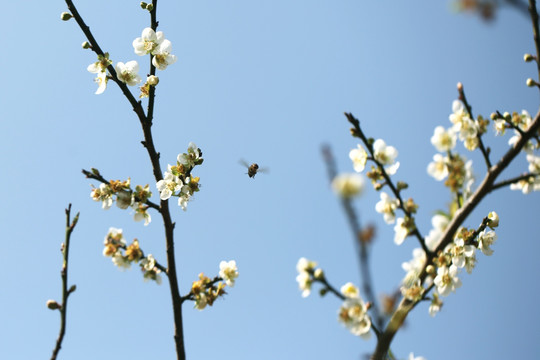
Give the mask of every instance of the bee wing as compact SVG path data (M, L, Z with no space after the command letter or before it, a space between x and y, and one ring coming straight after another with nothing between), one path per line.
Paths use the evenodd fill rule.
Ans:
M249 168L250 164L246 161L244 159L240 159L239 162L241 165L247 168Z
M270 172L270 169L267 167L262 167L264 168L259 168L257 172L268 173Z

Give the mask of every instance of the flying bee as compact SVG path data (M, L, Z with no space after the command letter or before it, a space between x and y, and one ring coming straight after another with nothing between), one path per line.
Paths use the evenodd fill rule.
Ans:
M247 174L250 178L254 178L257 173L262 172L264 172L262 173L269 171L265 168L260 168L258 164L256 163L249 164L249 163L244 160L240 160L240 164L247 168L248 170Z

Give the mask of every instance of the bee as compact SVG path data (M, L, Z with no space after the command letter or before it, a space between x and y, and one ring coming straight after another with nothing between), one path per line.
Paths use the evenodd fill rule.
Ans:
M247 175L251 178L254 178L257 173L262 172L266 172L269 171L265 168L260 168L258 164L256 163L254 163L250 164L244 160L240 160L241 165L242 165L248 169Z

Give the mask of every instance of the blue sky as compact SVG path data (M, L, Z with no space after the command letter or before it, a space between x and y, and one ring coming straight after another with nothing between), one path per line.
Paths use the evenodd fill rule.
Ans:
M429 140L436 125L448 126L452 101L457 97L456 82L461 81L475 114L487 115L496 110L538 112L538 92L525 86L525 79L536 76L535 65L523 63L523 54L534 50L529 19L507 8L490 24L474 16L452 13L450 1L383 2L333 1L238 1L159 2L159 28L171 42L179 61L160 74L153 133L163 168L193 141L203 150L205 161L198 171L202 188L185 212L173 205L181 292L185 294L200 272L216 276L220 260L236 259L241 274L235 287L212 307L201 312L184 306L187 355L189 359L322 359L331 358L354 359L373 350L376 342L356 338L337 322L338 299L313 295L304 300L297 289L295 264L301 255L317 261L337 287L349 281L359 284L359 273L350 232L338 202L329 187L319 147L324 143L332 145L340 171L353 171L347 152L356 146L343 112L351 112L360 119L365 132L398 148L401 166L395 178L410 183L405 196L414 198L420 207L417 221L423 234L428 234L433 211L445 208L450 198L445 188L427 175L426 168L435 151ZM83 177L81 169L98 168L107 179L131 179L133 184L149 184L158 199L138 120L116 86L112 83L103 95L94 95L93 75L85 69L96 57L79 46L85 39L74 21L61 22L58 15L67 9L63 2L6 2L0 15L3 32L4 64L0 134L3 199L0 260L6 269L0 299L0 359L31 359L49 357L58 331L58 314L45 308L47 298L60 299L61 244L64 234L64 208L70 203L82 215L72 238L70 281L79 287L70 299L67 332L60 359L174 358L172 312L168 287L143 282L138 269L120 273L102 253L102 240L110 226L123 228L127 240L138 238L144 251L165 262L162 226L156 214L150 227L134 222L128 212L115 208L105 211L89 197L92 183ZM428 316L426 303L413 311L391 347L399 359L413 352L430 360L529 358L538 352L538 250L538 193L528 195L500 189L477 208L465 225L475 227L490 210L498 211L501 221L494 256L482 257L472 275L463 274L463 287L446 299L443 310L434 319ZM135 55L131 43L150 22L136 2L95 1L75 3L103 49L116 61L138 60L144 76L149 60ZM364 223L376 223L378 236L371 260L376 292L393 292L404 274L400 263L409 260L416 244L411 237L400 248L393 245L393 231L373 209L379 195L370 188L355 204ZM239 162L242 158L269 168L270 172L249 180ZM486 137L496 156L505 150L507 138ZM526 170L526 161L522 158L501 176L507 178ZM469 152L479 179L484 173L481 158Z

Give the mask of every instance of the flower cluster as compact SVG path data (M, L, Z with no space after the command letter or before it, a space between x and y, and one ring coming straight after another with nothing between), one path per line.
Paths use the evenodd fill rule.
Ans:
M299 285L299 288L302 292L302 297L306 297L310 295L311 291L311 286L313 282L312 276L318 263L309 260L303 257L298 260L296 268L298 272L296 279Z
M358 288L351 283L347 283L341 287L341 292L345 299L340 307L338 314L338 321L347 327L351 333L357 336L360 336L366 339L370 337L371 320L367 313L369 306L365 304L359 295Z
M156 261L151 254L145 256L140 247L138 239L134 239L132 243L128 245L124 238L122 229L119 229L111 227L105 237L103 255L107 257L111 257L114 264L122 270L129 269L132 263L139 263L145 280L152 280L161 285L161 276L159 275L161 271L157 266Z
M160 193L160 200L166 200L173 196L178 197L178 205L185 211L187 208L187 203L195 192L199 191L199 177L192 176L191 173L194 167L203 163L202 152L194 143L189 143L187 153L177 155L177 161L176 166L168 165L168 169L164 174L163 179L158 181L155 185Z
M132 44L137 55L142 56L149 54L152 56L152 65L159 70L164 70L170 65L177 61L177 57L171 54L172 50L172 44L169 40L165 39L163 32L156 32L150 28L146 28L142 31L142 35L134 40ZM107 68L113 63L109 58L109 53L102 55L98 55L98 60L94 63L89 65L87 69L89 72L97 74L95 81L99 86L95 94L100 94L104 92L107 86L108 79L112 77L107 72ZM140 83L142 80L138 74L139 70L139 65L137 61L132 60L125 63L119 61L115 67L116 76L119 81L125 83L129 86L134 86ZM150 86L156 86L159 80L154 74L148 77L145 83L141 88L141 92L140 97L148 97ZM89 48L89 44L86 41L82 47Z
M526 143L522 150L526 155L526 159L529 165L528 167L529 173L524 175L517 181L509 186L511 190L521 190L525 195L533 191L540 191L540 155L537 153L540 148L540 143L537 136ZM522 110L521 115L515 112L511 114L507 112L502 115L498 113L492 114L492 118L495 125L495 130L498 135L503 135L506 129L514 129L514 135L509 139L508 144L514 147L521 138L522 134L529 130L533 120L530 115L526 110Z
M456 195L456 202L460 202L470 196L474 178L471 160L467 161L465 157L453 151L455 147L458 136L468 150L475 150L479 145L479 139L482 134L487 131L487 126L488 122L480 116L475 120L472 119L461 101L455 100L452 107L453 111L449 118L453 125L448 130L441 126L437 126L431 139L431 143L440 153L434 154L432 162L427 166L427 173L438 181L446 180L444 184Z
M435 285L436 290L433 295L429 312L433 317L443 304L439 296L447 296L461 286L459 275L460 269L465 268L467 272L471 273L476 264L476 249L481 250L484 254L490 256L493 252L491 246L495 241L497 237L494 231L486 229L488 228L495 229L499 224L499 216L494 212L490 212L478 230L461 228L455 235L453 242L447 245L444 250L440 251L433 260L433 265L429 265L426 270L429 275L424 283ZM426 262L426 255L422 249L418 248L413 251L413 259L409 262L402 265L407 274L404 279L401 291L404 296L413 301L421 300L425 291L420 282L419 276ZM430 236L436 240L440 239L443 229L448 223L444 216L438 215L432 219L434 228ZM429 242L429 248L436 249L436 244Z
M356 172L360 172L364 170L368 159L372 160L375 164L367 174L371 180L375 189L379 192L390 180L390 176L396 173L400 165L396 160L399 152L392 146L386 145L385 141L381 139L376 140L363 138L371 155L360 145L349 152L349 156L353 163L353 167ZM409 186L406 183L398 182L396 187L392 186L392 190L397 199L385 192L381 192L379 201L374 208L377 212L382 214L386 223L391 224L396 223L394 228L395 232L394 242L399 246L416 228L413 215L416 211L418 207L411 198L402 204L399 197L399 192ZM336 178L341 181L334 185L334 188L341 189L341 194L353 187L350 180L343 186L344 181ZM400 209L405 212L405 216L396 220L396 209Z
M190 293L188 297L195 302L195 308L202 310L207 306L212 306L214 302L217 298L226 294L225 289L226 286L233 287L236 279L238 276L238 271L235 260L229 261L221 261L220 266L219 277L214 278L213 280L204 275L203 273L199 274L199 280L193 282Z
M110 180L109 183L101 183L98 188L93 188L90 195L93 200L102 202L102 208L106 210L110 208L115 201L118 208L124 209L131 208L135 211L134 218L135 221L144 221L145 226L151 222L151 217L147 210L149 206L145 204L152 194L148 184L144 187L137 185L132 191L129 177L127 181L114 180Z

